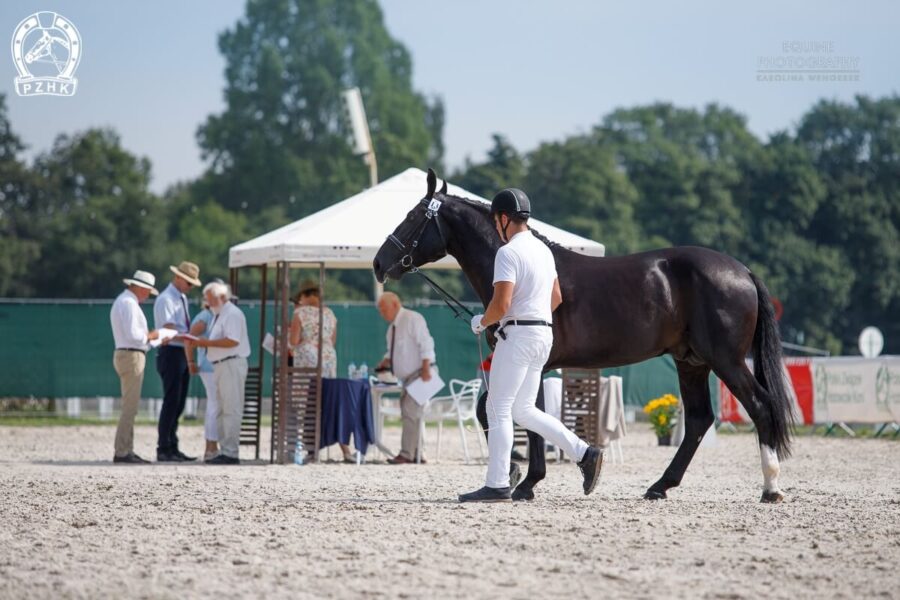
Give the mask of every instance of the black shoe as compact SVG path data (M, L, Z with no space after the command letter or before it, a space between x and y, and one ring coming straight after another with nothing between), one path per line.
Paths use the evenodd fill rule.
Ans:
M146 460L132 452L131 452L123 456L114 456L113 462L123 464L151 464Z
M515 489L518 485L522 478L521 469L517 463L511 463L510 466L509 478L510 480L510 488Z
M239 465L241 461L237 458L233 458L223 454L220 454L215 457L205 462L205 464L212 465Z
M157 452L157 462L164 463L162 462L176 463L185 462L185 460L180 456L178 454L166 452Z
M602 466L603 456L603 451L597 447L591 446L586 452L583 458L578 464L584 478L583 488L585 495L589 495L594 489L599 481Z
M197 457L194 457L188 456L183 453L180 450L176 450L173 454L177 456L183 460L181 461L188 462L192 462L197 460Z
M459 503L465 503L474 502L485 503L512 502L510 487L500 488L493 488L485 486L474 492L459 495Z

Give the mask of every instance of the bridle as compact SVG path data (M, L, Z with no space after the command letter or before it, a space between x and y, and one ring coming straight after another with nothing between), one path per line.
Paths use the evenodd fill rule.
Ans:
M419 242L429 223L433 222L435 224L443 246L446 253L446 240L438 215L439 210L442 205L442 201L435 199L430 199L425 198L419 203L426 206L426 210L423 218L416 231L411 242L405 243L400 240L392 233L386 238L391 242L404 254L386 271L391 271L399 265L404 269L408 269L413 272L418 272L418 268L413 266L413 259L412 254L418 248Z

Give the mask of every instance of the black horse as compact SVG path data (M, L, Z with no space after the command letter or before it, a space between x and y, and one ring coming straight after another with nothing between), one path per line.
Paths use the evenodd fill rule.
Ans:
M685 416L685 438L662 477L648 488L644 498L663 499L668 489L678 486L703 436L715 421L707 381L711 370L726 384L745 408L757 429L764 480L763 502L780 502L784 497L778 486L779 459L789 456L793 421L792 406L783 374L781 344L767 287L745 266L727 255L699 247L678 247L617 257L590 257L563 248L532 230L554 253L563 299L553 318L554 343L545 371L561 367L603 368L628 364L670 353L677 367ZM491 299L494 257L501 244L485 204L447 194L446 183L436 192L436 175L429 168L426 196L407 216L379 250L372 264L377 280L397 279L419 266L452 254L485 307ZM514 499L532 499L534 485L545 476L544 442L538 435L529 432L529 473L515 490ZM748 369L744 357L752 352L754 371Z

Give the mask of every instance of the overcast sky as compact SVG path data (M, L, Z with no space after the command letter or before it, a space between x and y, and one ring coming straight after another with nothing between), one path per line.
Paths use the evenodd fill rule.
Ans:
M482 160L492 132L506 134L518 149L529 150L541 142L588 130L614 108L663 101L697 108L714 101L734 108L748 116L750 128L761 137L793 125L819 97L851 100L856 93L881 96L900 92L900 2L777 1L715 2L490 1L382 0L388 30L413 53L415 88L445 100L447 164L456 168L467 158ZM0 7L0 34L11 36L18 21L38 10L57 11L73 21L83 37L83 58L77 72L78 90L74 97L19 97L15 95L13 57L0 58L0 91L6 94L13 126L29 146L29 156L48 149L58 133L73 133L92 126L111 126L120 133L126 148L153 161L153 189L160 192L175 181L194 178L204 169L194 134L207 115L223 110L224 62L217 49L217 35L243 15L244 0L101 0L81 1L4 1ZM849 81L761 81L760 69L808 65L810 59L850 68Z

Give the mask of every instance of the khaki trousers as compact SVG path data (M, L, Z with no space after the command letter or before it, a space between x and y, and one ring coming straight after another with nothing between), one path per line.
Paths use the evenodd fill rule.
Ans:
M400 400L400 404L402 424L401 447L400 455L409 460L416 460L416 451L420 443L420 423L424 410L411 396L404 391ZM404 386L419 378L419 371L404 379ZM432 376L437 375L439 371L437 365L432 365L431 370ZM424 459L424 448L420 448L422 458Z
M247 359L238 357L214 364L214 370L216 389L219 407L217 418L218 438L220 453L233 458L239 458L240 428L243 414L245 395L245 385L248 368Z
M134 421L138 411L146 362L146 354L139 352L116 350L114 354L113 365L120 380L121 394L122 398L120 415L115 438L115 456L121 457L133 452Z

